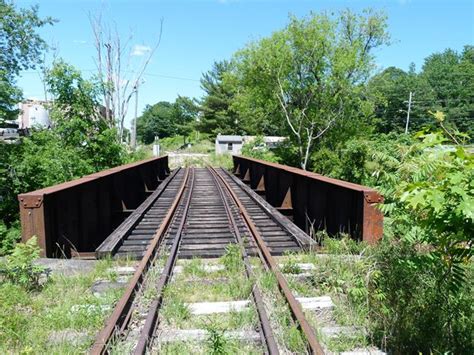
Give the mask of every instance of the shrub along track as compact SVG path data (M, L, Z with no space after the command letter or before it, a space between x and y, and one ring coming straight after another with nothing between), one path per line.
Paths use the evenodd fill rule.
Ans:
M165 215L161 211L159 227L145 245L144 255L127 289L108 320L106 325L98 335L91 350L92 354L109 353L122 338L133 339L133 353L142 354L151 349L156 349L156 343L160 341L160 335L157 331L160 321L159 313L166 300L166 289L173 275L178 258L217 256L224 255L229 244L237 244L246 279L250 284L252 300L258 316L257 328L264 351L273 354L279 353L279 347L275 338L261 291L256 282L249 255L257 255L265 269L273 274L278 284L278 289L286 304L295 324L302 332L309 353L324 354L313 329L309 324L300 305L291 291L272 254L281 254L284 249L297 250L307 241L298 236L264 208L257 210L258 202L245 193L245 189L238 186L237 182L223 170L189 168L174 175L179 177L180 184L174 186L175 198L171 201ZM151 287L154 298L143 311L143 296ZM146 272L151 269L161 270L156 283ZM140 212L150 221L153 203L147 208ZM264 237L260 231L270 228L271 236ZM139 223L131 223L130 231L124 234L130 235ZM160 256L165 258L164 267L160 263ZM253 212L250 216L248 208Z

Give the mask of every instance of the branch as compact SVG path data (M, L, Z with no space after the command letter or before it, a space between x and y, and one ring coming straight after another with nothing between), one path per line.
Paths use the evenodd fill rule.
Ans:
M284 96L284 92L279 76L277 76L277 80L280 91L281 97L277 93L277 97L280 104L282 108L285 115L287 121L293 133L299 138L300 138L300 133L296 131L296 130L291 122L291 120L288 112L286 106L283 101Z

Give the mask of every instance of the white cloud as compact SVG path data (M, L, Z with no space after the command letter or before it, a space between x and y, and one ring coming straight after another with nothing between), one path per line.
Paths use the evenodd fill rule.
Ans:
M132 50L131 56L143 56L147 53L151 51L151 49L149 46L141 45L135 45Z

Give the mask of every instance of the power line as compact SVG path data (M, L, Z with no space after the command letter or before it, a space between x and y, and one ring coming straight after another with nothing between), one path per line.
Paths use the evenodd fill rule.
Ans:
M200 82L200 80L191 78L169 75L153 73L148 73L146 72L142 75L149 76L160 77L169 79L182 80L187 81ZM40 74L40 72L38 71L23 71L22 74ZM90 69L83 69L85 70L81 70L81 72L95 72L98 70ZM136 71L129 70L125 70L124 73L129 73L136 74Z

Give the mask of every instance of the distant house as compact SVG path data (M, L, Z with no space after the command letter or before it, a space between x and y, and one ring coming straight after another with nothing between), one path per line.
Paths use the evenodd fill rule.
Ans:
M255 136L224 135L218 134L215 141L215 150L216 154L223 154L227 153L232 154L240 154L242 149L243 144L252 140L255 139ZM264 139L265 145L269 148L273 148L286 139L286 137L272 136L266 136L262 139Z
M232 154L240 154L242 148L243 142L243 136L233 135L222 135L218 134L216 138L215 145L215 150L216 154L223 154L227 153Z

